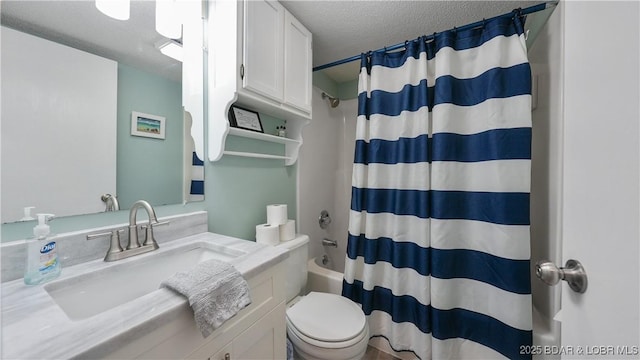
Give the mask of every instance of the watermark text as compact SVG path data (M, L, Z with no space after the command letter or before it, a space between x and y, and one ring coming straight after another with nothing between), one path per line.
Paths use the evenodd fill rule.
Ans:
M640 355L640 347L636 345L604 345L582 346L573 346L569 345L555 346L529 345L522 345L519 350L521 355L566 355L570 356L574 355L595 356L636 356Z

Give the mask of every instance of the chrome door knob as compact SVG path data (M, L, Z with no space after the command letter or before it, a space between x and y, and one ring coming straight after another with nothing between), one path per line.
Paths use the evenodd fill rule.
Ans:
M570 259L566 262L565 267L558 268L555 264L547 260L539 261L535 266L535 272L537 277L546 284L552 286L557 284L561 280L567 281L571 289L579 293L583 293L586 291L588 283L585 269L579 261Z
M542 262L538 262L535 269L537 277L543 282L548 285L553 286L557 284L561 279L560 270L554 263L547 261Z

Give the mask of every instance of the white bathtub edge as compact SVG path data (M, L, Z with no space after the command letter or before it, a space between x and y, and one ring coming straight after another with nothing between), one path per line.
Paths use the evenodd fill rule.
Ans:
M315 260L319 258L311 258L308 262L307 292L313 291L331 293L341 295L342 291L342 286L343 274L333 270L322 267Z

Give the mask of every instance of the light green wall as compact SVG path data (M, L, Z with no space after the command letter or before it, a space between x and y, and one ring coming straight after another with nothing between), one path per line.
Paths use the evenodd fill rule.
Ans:
M358 97L358 79L350 81L341 83L338 84L338 97L343 100L354 99Z
M295 219L296 213L296 166L284 166L284 160L258 159L229 156L224 156L216 163L205 162L205 201L209 216L209 230L213 232L250 240L255 240L255 225L266 223L266 206L270 204L288 204L289 219ZM265 153L277 155L284 155L284 145L266 142L258 140L229 136L226 141L225 149L230 150ZM277 125L283 125L283 121L260 113L261 119L265 133L273 134Z
M324 72L320 71L316 71L312 73L312 79L313 85L323 90L332 96L338 96L338 87L336 82L332 79L327 76Z
M250 240L255 240L255 225L266 223L266 205L271 204L288 204L289 219L295 219L296 209L296 166L284 167L281 160L256 159L225 156L220 161L208 166L205 187L207 206L209 213L209 230L213 232Z
M128 209L136 200L145 199L154 206L181 203L183 187L183 145L184 141L182 101L182 88L180 83L124 65L120 64L118 66L117 157L117 193L121 208ZM131 135L131 115L133 111L166 117L165 140Z
M358 81L357 79L350 81L339 83L336 82L328 76L322 71L313 72L313 85L318 88L321 89L331 95L337 97L342 100L347 100L357 98L358 92Z

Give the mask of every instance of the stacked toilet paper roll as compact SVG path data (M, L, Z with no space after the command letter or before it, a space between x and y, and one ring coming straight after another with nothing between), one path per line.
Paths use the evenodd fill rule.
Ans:
M262 244L274 246L278 244L280 240L279 235L279 225L261 224L256 226L256 242Z
M295 220L288 220L288 210L286 204L267 205L267 223L258 225L256 227L256 242L272 246L276 245L280 242L288 241L295 238Z
M295 220L286 220L288 221L284 224L279 225L279 238L281 242L283 242L291 240L295 238Z
M282 225L286 223L288 219L288 210L286 204L276 204L272 205L267 205L267 223L271 225Z

